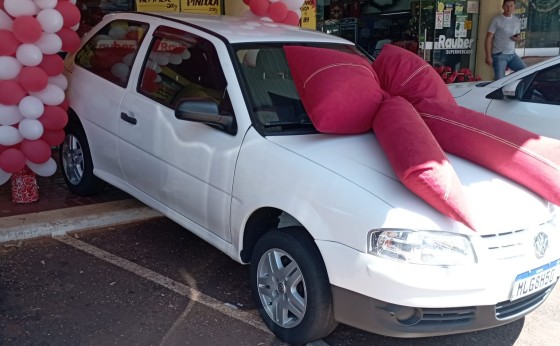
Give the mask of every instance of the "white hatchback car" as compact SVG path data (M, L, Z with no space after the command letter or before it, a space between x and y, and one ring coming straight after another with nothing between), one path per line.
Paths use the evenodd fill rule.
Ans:
M544 136L560 139L560 55L508 75L501 79L491 82L479 82L450 84L449 88L459 105L487 114Z
M328 335L339 322L380 334L401 337L414 337L458 333L499 326L523 317L544 302L558 280L560 251L559 208L507 179L460 158L450 157L481 230L476 232L436 211L408 190L395 175L373 133L343 136L318 133L306 114L293 82L283 49L287 45L322 47L365 57L354 44L334 36L273 23L232 18L155 13L124 13L108 15L84 39L80 49L66 58L66 69L69 80L69 121L60 157L65 179L71 191L84 195L100 192L103 180L121 189L179 223L240 263L250 263L250 287L264 323L282 340L302 344Z

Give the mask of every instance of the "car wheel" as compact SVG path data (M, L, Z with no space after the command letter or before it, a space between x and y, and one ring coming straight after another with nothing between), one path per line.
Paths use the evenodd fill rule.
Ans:
M300 227L289 227L277 230L266 233L257 243L253 252L250 268L252 292L260 314L266 325L281 339L287 342L299 344L311 342L322 338L330 334L337 326L334 315L330 285L325 266L317 246L306 230Z
M80 123L72 122L67 125L65 138L59 149L59 158L63 176L66 183L70 191L75 194L82 196L94 195L102 191L104 185L102 181L93 174L93 164L89 147L85 133Z

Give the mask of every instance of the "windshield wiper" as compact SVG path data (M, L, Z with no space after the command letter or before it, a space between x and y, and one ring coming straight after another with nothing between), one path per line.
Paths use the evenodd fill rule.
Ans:
M295 121L272 121L263 124L264 127L267 128L275 127L279 126L290 129L297 128L314 128L314 126L312 122L308 121L299 122Z

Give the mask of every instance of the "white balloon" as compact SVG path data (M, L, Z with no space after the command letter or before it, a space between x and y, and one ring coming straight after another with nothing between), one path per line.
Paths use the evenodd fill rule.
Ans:
M32 119L37 119L43 114L44 110L44 106L41 100L34 96L26 96L19 102L19 111L25 118Z
M61 13L54 9L43 9L37 14L36 19L40 24L44 32L49 33L54 33L59 31L63 26L64 21Z
M162 81L162 77L158 74L155 79L154 82L156 83L160 83Z
M299 10L302 6L304 2L304 0L283 0L283 2L287 7L290 10Z
M169 65L169 57L167 54L163 53L156 53L155 58L157 64L161 66L166 66L168 63Z
M51 176L56 172L57 168L56 162L53 158L49 158L46 162L39 164L34 163L28 160L26 161L26 165L35 173L40 176L46 177Z
M0 185L1 185L8 181L10 178L12 174L6 172L1 169L0 170Z
M38 92L31 92L31 95L38 97L45 105L55 106L60 104L64 101L65 95L64 90L58 86L53 84L48 84L44 89Z
M16 58L9 56L0 56L0 80L9 80L13 79L18 76L21 70L22 66L20 62Z
M14 125L20 122L23 118L20 112L19 111L19 107L16 105L6 105L0 104L0 125Z
M13 17L26 16L32 16L38 13L39 9L32 0L4 0L4 7L7 13Z
M169 63L175 65L181 64L181 63L183 60L181 54L171 54L169 57Z
M35 45L31 44L21 44L17 49L16 53L16 57L19 62L23 65L28 66L36 66L40 64L42 60L43 56L41 49Z
M0 29L12 31L12 27L13 21L9 15L1 9L0 10Z
M64 74L59 74L59 75L48 77L48 84L52 84L57 86L64 90L66 90L68 86L68 81Z
M80 23L75 24L74 26L70 27L71 30L76 31L77 31L80 25Z
M190 58L191 56L191 54L189 50L187 49L185 49L181 54L182 59L186 60Z
M51 9L55 8L58 2L58 0L34 0L35 5L39 8L42 9Z
M0 145L7 146L11 146L19 143L24 139L18 130L18 129L12 126L5 125L1 125L3 126L0 126Z
M130 72L130 69L126 64L122 63L115 63L111 68L111 73L116 77L125 80L128 76Z
M129 53L122 59L123 63L124 63L128 66L131 67L134 60L135 54L133 53Z
M40 138L43 134L44 130L43 126L39 120L33 119L23 119L19 124L19 132L23 138L31 140L36 140Z
M125 31L127 30L121 27L114 27L109 30L108 35L113 39L120 39L124 38L127 32Z
M62 48L62 39L57 35L53 33L43 33L40 39L34 43L40 49L43 54L49 55L58 53Z

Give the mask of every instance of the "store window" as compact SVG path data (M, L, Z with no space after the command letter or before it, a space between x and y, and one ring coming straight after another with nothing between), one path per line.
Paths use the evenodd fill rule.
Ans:
M122 11L133 11L136 9L135 0L77 0L76 5L80 10L81 16L81 21L77 33L81 36L85 35L94 26L101 21L101 19L107 14Z
M522 0L516 2L516 15L521 19L522 25L522 30L521 34L524 39L518 44L518 48L523 48L522 55L527 56L552 56L560 54L560 1L556 0Z

